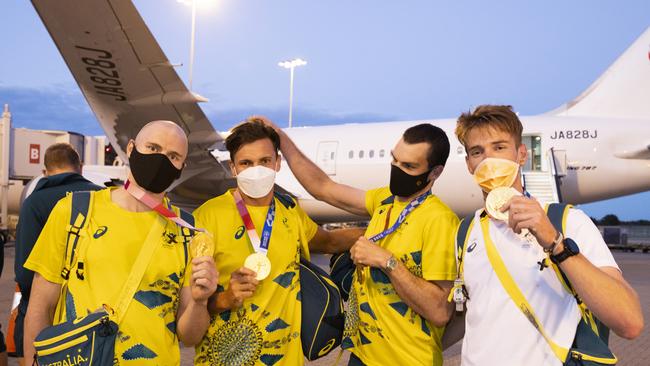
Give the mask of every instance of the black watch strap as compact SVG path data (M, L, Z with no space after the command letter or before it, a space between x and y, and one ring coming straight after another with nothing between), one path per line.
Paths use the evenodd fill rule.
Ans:
M558 265L564 261L568 258L576 255L579 253L579 249L577 245L573 240L569 238L565 238L563 241L563 251L555 255L550 255L550 259L554 264Z

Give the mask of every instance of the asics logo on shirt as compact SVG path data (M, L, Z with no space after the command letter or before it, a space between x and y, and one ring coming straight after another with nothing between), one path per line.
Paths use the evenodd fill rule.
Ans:
M97 239L104 235L107 231L108 230L107 226L100 226L93 235L93 238Z
M472 252L476 247L477 245L477 241L475 240L468 246L467 251L468 253Z
M241 239L245 231L245 227L243 225L239 227L235 233L234 237L236 240Z

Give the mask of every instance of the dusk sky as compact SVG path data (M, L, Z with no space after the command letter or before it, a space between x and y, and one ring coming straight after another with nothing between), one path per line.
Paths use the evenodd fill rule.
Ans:
M296 69L294 111L294 124L312 125L440 118L453 118L474 106L487 103L510 104L523 116L546 112L574 98L590 85L650 24L650 2L646 0L624 1L438 1L425 0L385 1L216 0L199 9L193 89L211 101L201 105L217 130L225 130L250 114L266 114L283 126L287 119L289 72L277 66L278 61L299 57L306 59L309 65ZM0 28L0 104L10 103L15 128L60 129L98 135L103 133L59 53L29 1L2 1ZM191 11L190 7L175 0L136 0L135 4L171 62L185 64L176 70L187 81ZM650 218L650 191L640 194L581 206L589 215L598 218L611 212L626 220Z

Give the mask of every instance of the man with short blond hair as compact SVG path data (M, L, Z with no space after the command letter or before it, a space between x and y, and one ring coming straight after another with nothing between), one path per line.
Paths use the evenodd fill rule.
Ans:
M608 327L621 337L632 339L639 335L643 327L643 318L638 296L626 281L596 227L585 213L573 207L567 210L563 234L555 227L538 201L523 189L520 170L527 160L527 148L522 142L522 124L510 106L483 105L458 117L456 135L465 148L467 168L482 189L485 197L492 193L511 191L511 196L502 206L493 208L488 204L466 219L474 222L467 231L467 248L462 250L463 278L467 294L466 328L462 351L462 365L561 365L564 361L559 358L560 348L571 349L582 316L577 301L583 301L587 308ZM576 292L575 296L564 287L552 265L562 271ZM509 275L528 304L516 295L513 286L501 284ZM543 337L541 328L554 344L553 348Z

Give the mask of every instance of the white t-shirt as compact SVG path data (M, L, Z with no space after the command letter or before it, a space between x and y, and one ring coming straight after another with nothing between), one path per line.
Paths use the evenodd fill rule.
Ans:
M545 340L516 306L502 286L487 257L480 222L480 209L476 214L464 257L464 279L469 295L467 303L466 330L462 348L462 366L482 365L562 365ZM549 336L562 347L570 348L581 316L575 298L564 289L551 267L540 271L538 262L546 256L541 247L517 236L505 223L490 219L489 229L491 237L510 274L532 307ZM574 240L585 257L597 267L618 267L597 228L586 214L577 209L570 209L567 219L565 236Z

